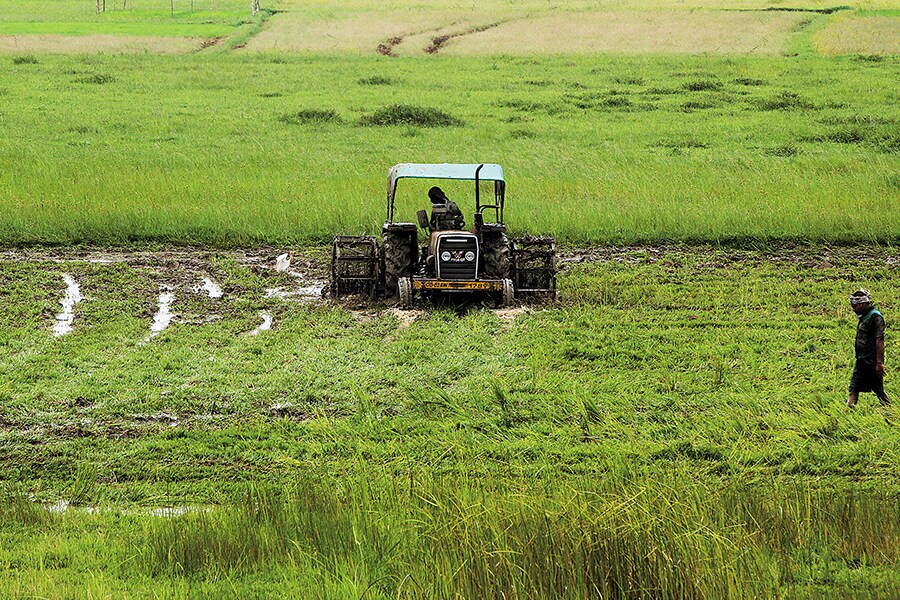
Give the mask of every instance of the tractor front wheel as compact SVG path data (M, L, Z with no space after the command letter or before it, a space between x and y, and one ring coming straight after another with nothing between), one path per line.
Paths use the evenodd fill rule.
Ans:
M514 301L514 286L512 280L508 279L502 279L501 306L504 307L508 307L513 305Z
M411 278L407 277L402 277L398 279L397 288L400 309L411 309L413 306L413 291Z

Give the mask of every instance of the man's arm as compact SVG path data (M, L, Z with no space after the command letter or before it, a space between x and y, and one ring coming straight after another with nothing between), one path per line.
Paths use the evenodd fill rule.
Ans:
M875 370L879 375L884 376L885 372L884 361L884 355L885 345L883 337L881 338L876 338L875 342L876 352L876 361Z

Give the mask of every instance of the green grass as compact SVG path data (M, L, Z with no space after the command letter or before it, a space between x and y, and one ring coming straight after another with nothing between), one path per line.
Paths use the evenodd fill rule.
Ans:
M718 249L622 249L570 266L561 278L563 304L503 321L493 311L437 309L403 328L391 311L362 311L265 298L265 288L291 283L269 270L252 269L226 256L207 261L145 258L135 265L37 261L0 262L0 485L6 492L0 507L0 593L59 596L86 593L141 597L160 592L187 598L193 588L213 596L269 592L289 597L301 588L314 597L596 597L595 587L613 598L641 588L654 597L882 597L898 586L897 411L865 395L856 411L844 412L855 319L844 301L848 290L866 284L889 320L899 304L895 250L873 247L851 250L795 247L760 253ZM76 307L75 332L59 339L50 335L65 272L75 276L86 299ZM159 285L175 285L177 322L159 336L145 342ZM227 294L215 301L189 291L204 272L216 278ZM254 337L240 335L258 325L260 309L274 314L274 329ZM188 515L166 518L148 516L153 507L194 506ZM39 506L61 500L77 506L64 514L51 514Z
M378 231L384 214L384 183L387 167L398 162L500 162L509 178L507 221L518 232L549 232L570 243L699 241L819 240L832 242L895 241L900 233L900 216L890 208L900 196L897 177L900 112L888 82L896 71L896 59L869 61L853 57L731 58L602 57L590 58L402 58L298 56L279 53L168 58L149 56L38 57L37 64L15 64L12 56L0 80L0 244L124 243L142 241L236 245L329 240L333 234ZM439 111L463 123L452 127L372 126L366 123L394 104ZM401 185L401 214L410 220L425 196L422 188ZM335 114L329 122L292 122L285 114ZM450 195L471 212L470 187L452 187ZM388 86L359 83L375 76L389 80Z
M110 35L136 35L170 37L212 37L226 35L233 31L233 27L225 24L191 23L145 23L111 22L98 23L84 22L0 22L0 35L15 35L46 34L78 36L103 34Z
M117 23L151 24L155 22L224 22L229 23L241 18L250 18L250 2L242 0L174 0L174 16L170 0L129 0L123 9L123 0L105 0L106 10L96 15L96 2L89 0L20 0L7 3L0 15L0 22L11 22L13 27L27 23L52 23L56 22ZM270 0L262 3L264 8L274 6L279 2Z

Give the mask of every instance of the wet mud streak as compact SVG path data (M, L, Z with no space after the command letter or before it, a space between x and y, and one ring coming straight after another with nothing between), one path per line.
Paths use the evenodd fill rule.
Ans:
M402 43L403 37L396 36L388 39L378 45L376 49L377 53L384 56L395 57L398 55L394 51L394 47Z
M202 285L196 287L194 290L198 292L205 291L209 298L220 298L223 296L223 292L220 286L214 281L208 277L204 277Z
M302 286L297 286L287 289L283 287L271 288L266 289L265 298L272 298L287 299L293 297L310 300L318 299L322 297L325 284L324 282L312 282L312 285Z
M495 22L493 23L487 24L468 29L467 30L451 34L439 36L432 38L432 43L423 50L428 54L436 54L451 39L482 32L496 27L502 24L502 22Z
M199 53L222 42L225 38L218 36L204 39L197 50Z
M56 322L53 333L55 338L68 334L73 330L74 312L74 305L83 300L78 284L70 274L63 274L62 278L67 287L65 294L61 301L62 312L56 315Z
M158 310L151 325L151 331L150 338L158 334L168 327L173 317L171 310L171 304L174 300L174 293L170 291L163 291L159 294L158 301Z
M247 334L253 336L258 335L261 331L267 331L271 329L273 319L271 314L267 312L260 312L260 316L264 321L253 330Z

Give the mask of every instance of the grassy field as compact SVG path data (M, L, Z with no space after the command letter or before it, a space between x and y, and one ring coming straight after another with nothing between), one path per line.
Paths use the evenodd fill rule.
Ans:
M844 410L855 321L845 297L861 285L871 290L888 323L888 392L895 398L893 325L900 302L899 12L894 1L633 0L566 2L563 8L538 0L426 0L266 0L255 17L244 0L109 0L99 16L89 0L18 0L0 10L0 597L65 598L734 598L890 598L900 589L900 443L897 408L864 396L855 410ZM344 306L310 298L324 283L332 235L380 231L387 169L397 162L500 162L508 178L507 217L512 233L554 233L564 249L560 304L495 310L486 302L405 312L379 304ZM425 203L427 183L402 182L398 216L409 220ZM295 277L273 271L274 256L296 248ZM444 190L471 214L472 186L447 184Z
M0 77L0 242L7 244L152 241L230 245L324 242L338 232L378 231L383 218L387 167L398 162L500 162L509 178L509 222L518 232L551 232L567 243L759 240L896 241L900 232L900 214L890 209L900 197L898 146L900 111L895 88L884 84L898 74L898 59L795 57L644 57L608 56L588 58L446 57L395 60L382 57L317 57L257 53L238 56L10 56ZM407 220L422 203L425 190L400 190ZM472 206L471 190L458 188L452 194L464 207ZM378 112L394 127L366 124ZM407 116L404 105L439 111ZM441 127L443 113L462 123Z
M697 249L629 248L569 256L561 285L564 301L557 307L496 313L482 308L405 313L376 307L358 310L266 296L265 289L303 284L238 254L141 256L109 264L38 252L0 262L0 404L0 470L4 479L0 541L0 594L134 596L240 593L324 597L579 597L649 595L656 597L884 597L898 585L898 412L866 396L856 412L842 410L852 359L853 316L843 300L847 290L866 282L888 318L899 303L895 251L876 248L833 250L801 247L766 253ZM55 339L51 334L66 272L82 287L71 334ZM175 323L148 340L158 288L173 289ZM221 299L193 291L203 275L214 278L225 292ZM249 336L262 310L273 314L273 329Z

